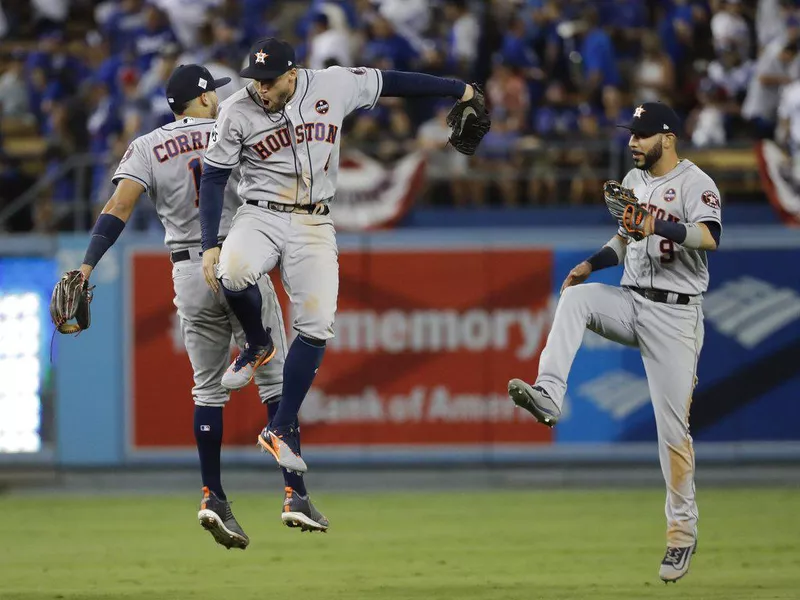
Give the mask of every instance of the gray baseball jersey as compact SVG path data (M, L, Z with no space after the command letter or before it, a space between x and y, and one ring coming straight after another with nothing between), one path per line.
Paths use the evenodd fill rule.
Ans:
M656 218L686 223L709 221L721 224L721 203L719 190L713 180L691 161L685 159L680 161L677 167L662 177L653 177L644 170L632 169L624 179L621 185L633 189L640 204L644 204ZM655 289L694 295L701 294L707 290L709 278L706 251L689 249L659 236L653 235L641 241L628 243L621 285Z
M203 167L203 158L215 120L186 117L137 138L130 144L112 179L115 184L122 179L130 179L142 185L154 203L159 218L165 229L165 243L173 250L200 245L200 226L198 210L200 181ZM223 239L229 230L233 215L241 203L236 194L238 171L234 171L226 189L219 235Z
M200 226L198 204L203 155L215 120L186 117L133 140L113 176L114 183L127 179L141 183L154 203L158 216L166 230L165 242L172 250L189 248L189 259L175 263L173 267L174 303L178 311L183 340L193 369L194 386L192 392L196 405L223 406L231 396L220 384L229 359L232 336L237 345L244 346L244 331L228 305L221 290L215 294L207 285L203 275L200 249ZM263 299L262 318L265 327L271 327L277 349L276 356L263 368L258 370L255 379L262 402L279 398L286 347L285 329L274 289L267 277L258 282ZM235 192L238 181L237 169L226 187L219 237L224 238L230 229L232 218L241 203Z
M567 288L559 301L545 348L540 357L537 385L544 388L559 408L564 401L570 370L587 328L606 338L641 350L655 415L661 467L667 486L666 512L668 546L686 547L696 543L698 512L695 496L693 439L689 433L688 419L698 360L704 337L701 293L706 291L709 278L705 251L692 250L653 234L641 241L628 243L621 288L592 282ZM720 192L710 177L688 160L681 160L677 167L664 176L655 178L640 170L631 170L621 184L633 189L638 199L656 218L687 223L712 221L721 224ZM652 302L624 286L656 289L693 295L687 305Z
M382 79L379 69L331 67L323 70L298 69L296 90L281 113L267 113L251 82L220 105L220 114L211 136L205 158L206 164L221 168L234 168L241 163L242 177L238 189L239 196L245 200L269 201L287 204L310 204L330 201L335 194L338 172L342 122L346 116L359 108L373 108L382 90Z

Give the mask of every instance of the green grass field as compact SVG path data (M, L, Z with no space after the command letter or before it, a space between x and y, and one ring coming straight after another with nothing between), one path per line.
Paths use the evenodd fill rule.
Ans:
M284 528L279 521L280 497L249 495L235 498L234 511L253 542L246 551L224 550L195 521L195 495L104 498L6 496L3 503L5 517L0 538L0 600L88 599L123 599L166 600L294 598L298 600L381 599L613 600L663 598L722 600L800 599L800 490L708 490L700 490L700 544L689 574L677 584L665 586L656 575L664 547L663 494L658 491L594 491L366 494L319 494L314 500L333 523L328 534L310 534Z

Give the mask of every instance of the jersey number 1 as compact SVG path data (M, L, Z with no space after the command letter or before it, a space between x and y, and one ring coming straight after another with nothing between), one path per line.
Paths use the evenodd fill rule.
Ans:
M195 187L196 193L195 206L199 208L199 197L201 180L203 169L201 158L193 158L188 164L188 169L191 171Z

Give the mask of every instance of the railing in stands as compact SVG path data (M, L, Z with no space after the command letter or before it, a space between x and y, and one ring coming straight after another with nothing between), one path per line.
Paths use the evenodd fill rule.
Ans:
M576 139L572 140L535 140L521 137L511 150L475 157L466 169L448 171L447 153L455 152L443 146L437 157L446 159L427 171L430 183L441 183L456 179L490 185L511 179L518 183L521 205L568 204L567 194L550 192L544 201L534 196L528 184L545 181L554 181L564 189L576 181L586 181L592 190L605 179L621 180L630 165L627 147L619 141ZM56 169L46 174L24 193L0 210L0 230L8 231L8 221L22 211L29 209L55 185L66 178L71 178L76 192L73 199L54 203L55 217L75 231L84 231L90 227L95 210L108 199L91 196L98 193L92 187L93 169L99 166L110 167L111 159L107 156L80 154L69 157ZM751 143L744 141L718 148L697 149L689 147L681 154L694 161L714 178L724 193L761 194L756 160ZM347 143L344 150L356 148L372 156L379 156L386 145ZM410 149L408 145L399 145L393 153L395 157ZM442 194L429 187L427 195Z

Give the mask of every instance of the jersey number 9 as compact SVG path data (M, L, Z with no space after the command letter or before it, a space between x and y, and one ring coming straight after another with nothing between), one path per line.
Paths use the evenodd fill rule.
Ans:
M659 248L661 253L660 260L661 264L670 263L675 259L675 253L674 244L673 240L665 239L660 240Z

